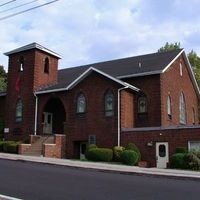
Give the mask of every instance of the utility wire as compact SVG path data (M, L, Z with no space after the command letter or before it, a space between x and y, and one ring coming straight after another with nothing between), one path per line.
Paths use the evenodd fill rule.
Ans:
M8 11L13 10L17 8L19 8L29 4L33 3L37 1L40 1L38 0L34 0L32 1L18 5L19 6L11 7L11 8L0 11L0 13L3 13Z
M26 12L39 8L45 6L49 4L51 4L57 1L60 1L58 0L54 0L40 5L38 6L36 6L19 12L13 13L15 14L8 15L4 17L2 17L1 16L0 21L4 20L8 18L15 17L13 16L19 15Z
M0 7L4 7L3 6L11 3L17 0L11 0L2 4L0 4Z

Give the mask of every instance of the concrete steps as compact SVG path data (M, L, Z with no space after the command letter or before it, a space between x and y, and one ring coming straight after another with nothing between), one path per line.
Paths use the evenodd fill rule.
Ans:
M39 138L35 143L34 142L28 150L27 148L27 151L23 153L23 155L36 156L42 156L42 154L43 144L47 143L48 144L53 144L54 142L54 136L41 136L40 140Z

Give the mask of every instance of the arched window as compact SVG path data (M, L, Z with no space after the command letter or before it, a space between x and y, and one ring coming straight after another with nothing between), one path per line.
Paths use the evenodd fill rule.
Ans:
M23 107L22 100L20 99L18 99L16 105L16 122L21 122L22 121L22 117Z
M193 106L192 111L192 122L194 126L195 124L195 110Z
M112 92L112 90L111 92L110 90L106 92L105 97L105 116L113 116L114 114L114 96Z
M50 74L49 73L49 58L47 57L45 58L44 67L44 73Z
M172 119L172 111L171 98L169 95L167 98L167 112L169 119Z
M180 124L186 124L186 109L185 100L183 92L181 92L181 94L179 98L179 112Z
M138 113L142 114L143 113L147 113L147 97L146 96L142 96L138 98Z
M86 101L85 97L83 93L79 94L79 95L77 99L77 113L85 113L86 111Z
M20 71L21 73L24 69L24 57L22 55L19 60L20 64L19 72Z

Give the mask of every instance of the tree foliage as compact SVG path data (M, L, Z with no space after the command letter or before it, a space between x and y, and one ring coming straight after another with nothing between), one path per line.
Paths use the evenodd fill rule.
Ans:
M7 75L6 71L5 71L3 66L1 64L0 66L0 91L5 91L6 90L7 82Z
M180 42L170 43L166 42L166 44L162 47L159 49L158 48L158 52L165 52L173 50L176 50L182 48L180 46Z

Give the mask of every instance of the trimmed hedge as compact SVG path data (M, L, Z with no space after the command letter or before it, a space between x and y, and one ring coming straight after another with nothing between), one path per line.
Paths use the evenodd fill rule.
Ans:
M120 146L115 146L113 149L113 156L115 161L120 162L121 160L121 156L122 152L126 149L124 147Z
M191 168L189 166L189 161L188 154L184 153L177 153L173 155L172 154L171 161L171 166L172 168L181 169L187 169Z
M139 157L138 158L138 153L132 150L124 150L121 155L121 159L123 164L130 165L132 166L137 164Z
M125 149L127 150L131 150L136 152L138 155L138 157L137 164L140 160L141 162L141 154L139 148L133 143L129 143L126 147Z
M16 153L17 155L18 151L18 147L19 143L12 141L0 141L0 152L11 153Z
M187 148L183 147L177 147L176 149L176 153L188 153L188 152Z
M93 161L101 161L108 162L112 161L113 156L113 152L112 149L104 148L90 148L87 153L87 159Z
M90 160L89 159L88 156L88 152L90 149L97 148L97 145L93 144L89 144L91 145L87 145L86 151L85 154L86 159Z

